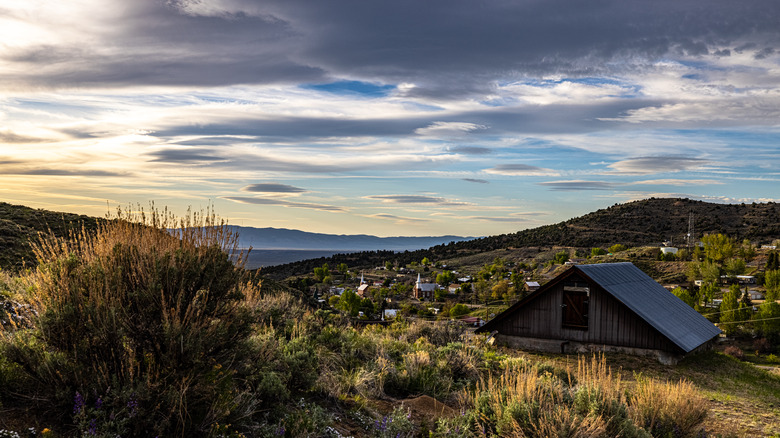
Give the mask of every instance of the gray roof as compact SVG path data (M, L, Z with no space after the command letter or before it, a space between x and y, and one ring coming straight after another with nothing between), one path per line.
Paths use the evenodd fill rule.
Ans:
M580 265L573 268L581 272L598 284L680 348L687 353L720 334L720 330L704 317L651 278L630 262L621 263Z

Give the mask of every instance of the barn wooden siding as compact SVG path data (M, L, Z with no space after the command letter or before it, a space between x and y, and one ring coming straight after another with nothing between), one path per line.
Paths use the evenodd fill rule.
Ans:
M513 314L506 317L497 327L498 332L505 335L549 339L556 339L584 343L601 344L679 352L680 349L627 307L596 284L587 280L590 290L590 296L588 308L588 329L567 328L562 325L563 313L561 306L563 302L564 280L547 292L537 297L524 305ZM587 282L580 278L574 277L577 282Z

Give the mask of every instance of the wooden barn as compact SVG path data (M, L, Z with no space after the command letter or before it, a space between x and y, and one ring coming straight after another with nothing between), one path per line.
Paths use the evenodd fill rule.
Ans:
M654 356L663 363L672 364L689 353L710 348L722 331L631 263L613 263L611 264L575 265L517 303L478 329L476 333L494 333L499 343L518 348L567 353L573 352L612 351Z

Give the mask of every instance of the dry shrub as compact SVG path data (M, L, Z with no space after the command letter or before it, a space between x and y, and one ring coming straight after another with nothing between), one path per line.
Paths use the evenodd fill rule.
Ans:
M659 382L653 379L644 378L640 376L629 400L630 414L636 424L644 428L656 436L696 437L701 435L708 410L706 400L690 382L684 380L677 383L665 382Z
M724 354L728 355L741 360L744 359L744 354L742 350L738 347L733 345L728 345L724 350Z
M758 338L753 343L753 347L757 355L770 353L772 349L771 343L765 338Z
M236 405L246 398L240 391L234 378L233 365L242 359L252 323L251 309L259 298L259 285L241 269L246 258L238 250L237 236L211 212L190 214L182 219L153 209L151 213L118 211L116 218L100 223L94 232L83 229L66 239L45 237L33 248L39 264L28 280L31 293L30 300L39 313L34 322L33 341L6 338L5 354L24 368L37 384L33 396L67 410L75 392L83 394L102 394L110 388L117 394L132 394L146 414L137 416L137 428L167 435L184 435L208 430L211 424L229 418ZM60 358L53 373L43 368L41 355Z

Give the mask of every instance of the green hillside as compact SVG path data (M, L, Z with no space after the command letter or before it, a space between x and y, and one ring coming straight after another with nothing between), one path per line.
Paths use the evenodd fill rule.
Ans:
M40 233L52 233L57 236L65 236L72 230L80 228L82 225L88 228L94 228L100 219L88 216L37 209L0 202L0 269L14 271L26 266L33 266L35 262L30 243L36 240Z

